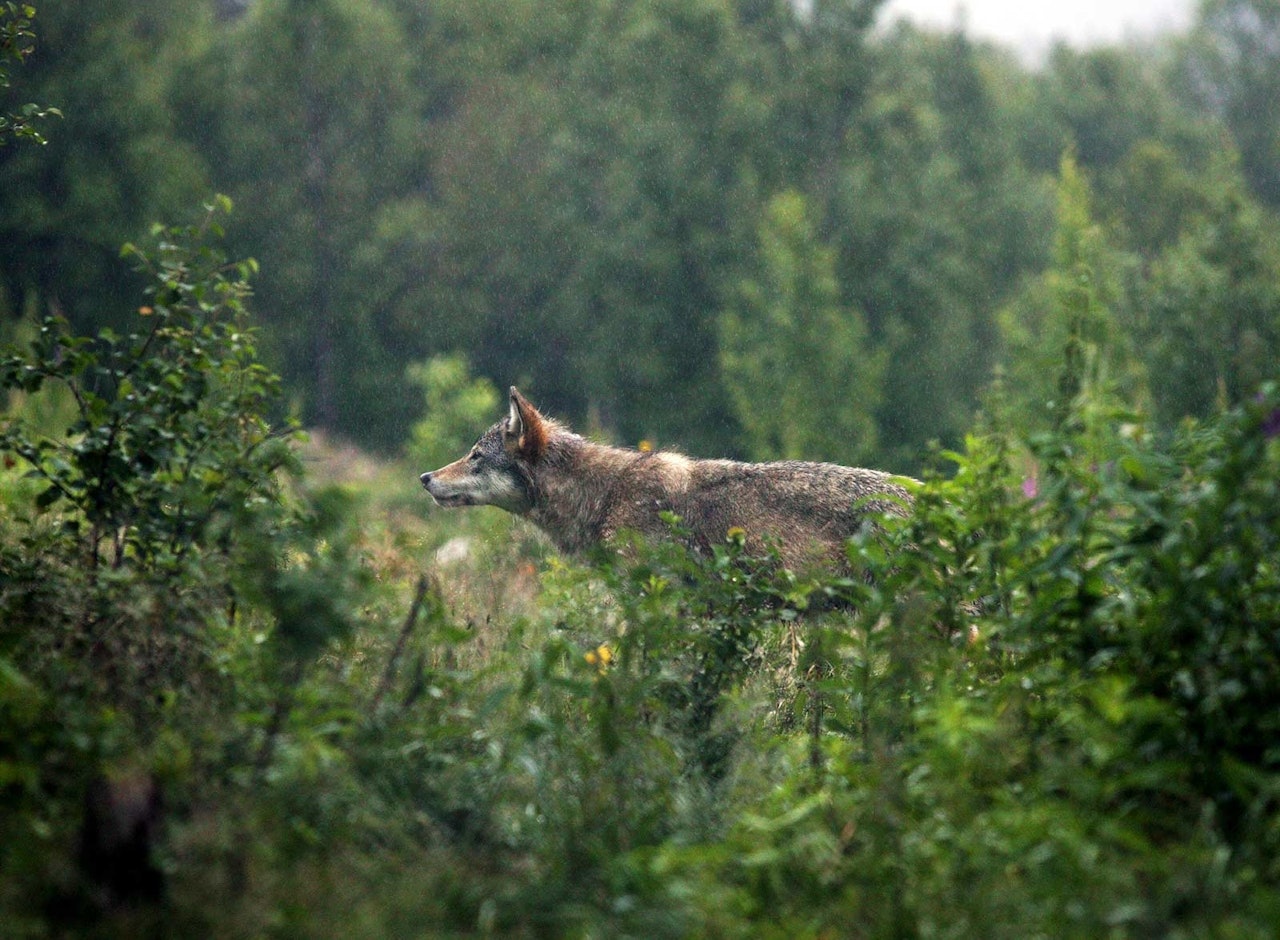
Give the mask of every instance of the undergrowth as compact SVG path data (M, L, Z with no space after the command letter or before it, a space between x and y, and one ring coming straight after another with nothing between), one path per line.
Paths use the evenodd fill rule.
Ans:
M247 268L227 265L204 241L220 211L198 229L158 232L157 247L137 254L156 281L134 336L79 339L51 320L30 347L6 352L0 377L14 394L0 443L5 516L0 522L0 920L10 936L1150 937L1269 937L1280 917L1280 395L1268 388L1247 406L1160 438L1085 383L1048 431L1024 434L1007 418L992 419L918 488L908 520L850 541L848 575L801 581L730 534L709 556L639 542L584 566L555 561L521 524L494 513L428 516L412 470L314 483L331 450L267 426L276 380L258 364L242 306Z

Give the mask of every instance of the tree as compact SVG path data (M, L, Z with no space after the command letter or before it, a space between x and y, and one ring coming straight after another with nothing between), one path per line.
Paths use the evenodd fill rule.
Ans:
M1168 238L1168 221L1176 221L1181 194L1152 188L1154 170L1166 184L1176 184L1175 173L1203 174L1223 147L1222 133L1176 95L1159 57L1130 48L1114 47L1077 52L1064 45L1054 49L1046 68L1031 81L1031 92L1013 105L1016 115L1013 132L1023 159L1033 169L1046 173L1056 172L1062 154L1071 150L1080 166L1089 173L1100 213L1110 222L1118 218L1125 220L1132 236L1144 240L1133 246L1149 252L1148 238Z
M855 464L875 453L875 413L884 358L868 345L866 327L858 311L841 305L834 273L834 253L818 241L803 197L792 190L771 199L759 228L759 269L739 283L734 300L720 313L720 366L751 456L756 459L820 459Z
M1242 170L1254 195L1271 208L1280 208L1280 0L1203 0L1191 34L1181 45L1174 72L1184 93L1207 113L1220 120L1230 129L1241 155Z
M1276 237L1277 220L1250 198L1239 175L1220 172L1208 209L1185 229L1177 243L1169 247L1152 266L1139 345L1144 350L1151 378L1151 389L1158 415L1169 425L1186 416L1207 418L1225 406L1238 406L1255 393L1263 382L1280 376L1280 241Z
M580 326L582 341L571 361L593 392L593 402L624 439L650 438L683 443L702 451L724 452L732 446L732 424L718 389L715 312L731 280L757 197L754 174L764 117L753 104L750 48L725 5L707 0L647 0L610 10L607 5L572 63L564 100L565 145L554 154L557 178L566 192L580 228L582 250L566 290L573 307L570 322Z
M488 380L473 377L468 362L461 355L442 355L408 366L406 379L423 392L424 415L413 427L407 447L408 456L423 470L433 470L459 458L498 414L503 398Z
M118 254L121 243L141 238L156 218L176 216L209 196L203 156L179 139L172 93L184 80L180 63L205 39L209 18L202 0L125 2L121 0L48 4L40 13L41 49L24 66L24 95L57 102L65 117L46 147L6 147L0 154L0 303L11 313L56 306L78 330L107 325L125 329L140 281Z
M1079 419L1079 402L1098 403L1119 398L1136 403L1143 397L1142 376L1130 352L1128 335L1122 328L1129 305L1125 274L1133 259L1115 244L1106 227L1095 221L1090 189L1081 168L1070 155L1063 158L1058 186L1058 220L1052 264L999 314L1004 344L1009 412L1017 416L1019 431L1034 431L1063 426Z
M540 25L530 27L545 55L517 57L499 38L496 64L461 94L437 141L435 237L439 316L454 336L472 336L475 367L497 383L527 382L553 411L595 421L623 440L649 438L724 453L736 445L736 431L718 383L715 314L748 238L757 203L755 167L766 140L764 115L757 100L757 51L725 4L708 0L645 0L633 3L567 4L546 9L566 30L558 43L548 43ZM510 16L530 14L518 5Z
M430 279L411 285L393 304L393 316L416 319L433 354L462 353L499 388L512 384L532 385L553 410L581 415L594 386L577 370L587 338L582 316L569 292L575 268L592 249L562 180L554 172L553 138L561 103L540 77L496 75L459 93L449 120L440 127L435 142L433 200L420 211L421 225L404 231L403 244L419 270L430 271Z
M837 273L846 303L864 311L872 340L887 356L882 401L877 413L883 463L905 469L917 463L930 440L956 445L968 426L997 357L992 315L1026 270L1043 263L1048 214L1044 191L1018 162L1009 139L1001 131L1001 113L984 79L982 50L959 37L933 39L904 28L880 52L880 67L851 135L823 227L837 252Z
M878 70L885 64L873 36L874 19L885 0L822 0L803 6L783 1L779 4L740 2L740 13L767 54L757 56L774 74L757 92L768 109L771 157L764 167L766 185L774 191L786 186L803 186L818 209L825 207L831 186L848 154L848 137L856 125Z
M208 541L215 525L273 487L272 472L289 458L274 442L263 412L278 392L278 379L257 361L254 330L247 323L248 278L256 267L251 261L232 264L208 241L222 237L221 216L231 210L229 200L219 199L196 226L154 230L157 247L146 251L127 244L124 249L152 281L147 305L138 309L135 331L122 338L106 328L94 339L72 336L64 319L47 317L30 350L10 350L0 361L0 388L32 393L59 383L70 389L76 406L73 426L51 439L20 418L0 428L0 450L23 458L44 487L35 500L36 508L64 507L70 515L62 531L80 536L83 557L93 569L108 558L115 569L127 564L164 570L178 565Z
M398 21L380 3L358 8L333 0L317 3L294 0L265 0L226 32L221 53L229 57L230 85L222 115L220 186L225 186L243 208L231 233L239 250L262 260L260 315L269 327L273 356L303 405L304 418L310 423L375 444L399 443L414 410L397 395L404 364L423 348L382 318L376 303L386 295L370 286L382 278L388 249L380 230L415 185L417 107L409 77L410 61Z

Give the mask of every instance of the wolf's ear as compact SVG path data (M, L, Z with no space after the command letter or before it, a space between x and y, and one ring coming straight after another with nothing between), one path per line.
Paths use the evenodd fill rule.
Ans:
M516 387L512 386L509 395L510 409L504 432L504 443L508 450L512 451L531 463L541 457L547 446L548 431L545 420L529 401L521 395Z
M509 393L509 414L504 427L504 442L510 445L515 444L523 434L523 420L521 415L519 402L523 400L516 386L511 386Z

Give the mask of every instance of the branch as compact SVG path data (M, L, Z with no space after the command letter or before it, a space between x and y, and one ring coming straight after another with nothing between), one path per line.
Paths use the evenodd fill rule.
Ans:
M439 596L440 588L435 579L422 574L418 579L415 596L401 629L395 646L392 651L372 701L370 711L376 713L382 701L389 690L394 679L397 665L420 614L423 605L429 595Z

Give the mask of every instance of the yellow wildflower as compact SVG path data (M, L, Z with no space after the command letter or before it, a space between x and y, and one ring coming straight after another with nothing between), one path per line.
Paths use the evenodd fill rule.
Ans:
M591 665L597 666L598 672L603 673L614 660L614 654L610 647L606 644L602 644L593 650L589 650L584 654L584 658L587 663Z

